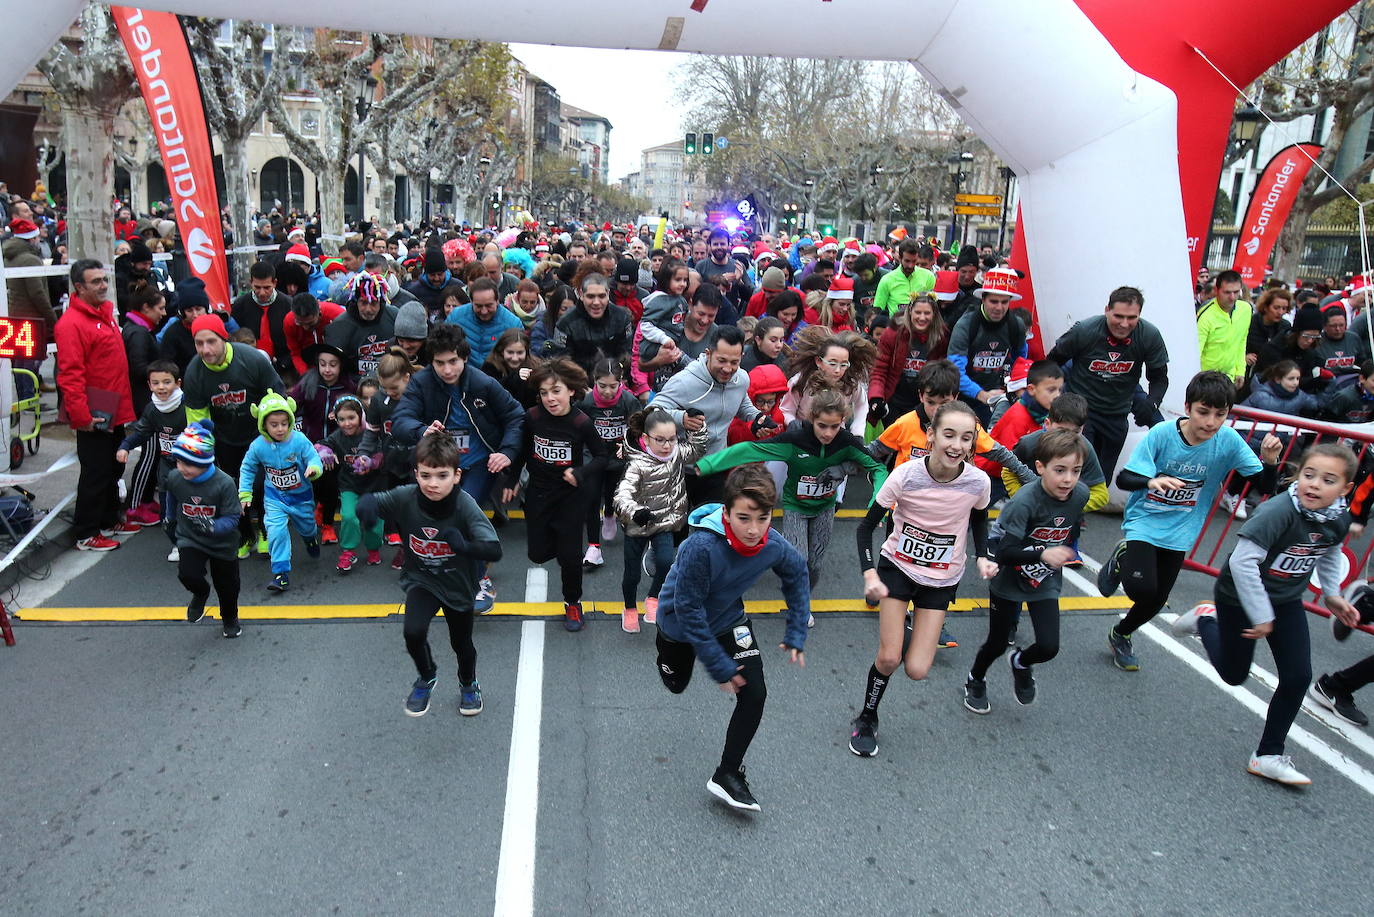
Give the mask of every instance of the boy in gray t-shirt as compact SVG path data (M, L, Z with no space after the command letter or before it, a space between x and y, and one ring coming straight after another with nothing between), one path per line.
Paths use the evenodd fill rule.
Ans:
M237 528L242 510L235 482L223 471L215 467L215 443L212 421L205 420L189 425L176 439L170 451L177 467L167 472L164 482L169 508L169 527L174 526L178 555L178 579L191 594L186 620L193 623L203 619L210 589L206 576L207 565L218 597L223 636L236 639L241 632L238 616L239 572L237 552L238 540Z

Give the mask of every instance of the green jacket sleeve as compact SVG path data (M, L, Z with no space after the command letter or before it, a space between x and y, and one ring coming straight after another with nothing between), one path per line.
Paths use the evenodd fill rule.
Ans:
M782 442L758 441L760 442L742 442L716 453L703 457L698 463L698 468L701 474L706 475L712 474L744 464L767 461L789 461L795 453L796 449L791 443Z

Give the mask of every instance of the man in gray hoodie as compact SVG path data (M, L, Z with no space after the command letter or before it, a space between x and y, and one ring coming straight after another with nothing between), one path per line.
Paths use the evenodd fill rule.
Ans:
M707 454L725 449L730 422L736 417L752 424L756 434L759 429L776 426L766 414L761 414L748 397L749 375L739 368L745 337L735 325L715 326L710 337L708 346L702 357L672 377L651 403L665 409L680 426L690 432L706 427L708 435ZM708 484L721 476L703 479L694 477L688 478L689 500L694 507L711 501L709 490L720 487Z

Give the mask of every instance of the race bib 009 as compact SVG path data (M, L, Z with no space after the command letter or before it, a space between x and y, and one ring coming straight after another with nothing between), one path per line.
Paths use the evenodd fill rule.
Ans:
M897 558L917 565L939 570L946 570L950 568L957 536L952 534L932 533L909 524L903 524L896 552Z
M1267 573L1272 577L1282 579L1304 578L1308 576L1328 549L1327 545L1293 545L1275 557Z

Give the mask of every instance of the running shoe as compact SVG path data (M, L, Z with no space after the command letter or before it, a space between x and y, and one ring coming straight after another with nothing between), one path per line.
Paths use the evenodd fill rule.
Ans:
M1125 549L1126 543L1123 539L1117 545L1098 571L1097 584L1100 593L1105 597L1111 597L1121 584L1120 561Z
M1199 632L1199 622L1202 617L1210 617L1215 619L1217 612L1215 606L1211 603L1200 603L1189 610L1177 616L1171 625L1171 631L1177 637L1197 636Z
M612 515L605 515L602 519L601 531L602 543L608 543L614 541L616 537L618 529L618 525L616 517Z
M393 546L399 546L401 543L401 538L399 532L390 532L386 534L385 539L387 544Z
M589 569L595 569L604 565L604 559L600 545L589 545L583 559L583 567Z
M240 636L242 632L241 626L237 619L232 621L226 621L222 622L222 634L225 639L234 639Z
M166 559L169 562L175 563L179 562L179 547L173 546L169 552Z
M308 556L314 559L318 559L321 555L320 542L318 537L312 537L304 540L304 545Z
M367 565L380 565L382 562L380 551L379 549L369 549L366 553L366 561Z
M957 640L950 634L946 628L942 626L937 646L941 648L955 648L959 646Z
M1134 653L1131 637L1120 635L1114 626L1109 631L1108 640L1114 664L1124 671L1138 671L1139 667L1138 660Z
M160 506L156 503L147 503L131 509L126 513L126 523L142 527L157 525L161 522Z
M1244 499L1239 496L1227 493L1223 495L1220 501L1220 505L1229 513L1233 515L1235 519L1244 520L1248 518L1248 508Z
M493 610L496 592L490 576L482 576L479 582L479 590L474 599L474 609L477 614L482 615L488 614Z
M656 624L658 603L658 598L654 596L650 596L645 599L645 610L643 618L645 623Z
M579 632L583 627L583 621L582 608L580 603L565 603L565 615L564 626L566 631L573 632Z
M1369 723L1368 717L1357 706L1352 695L1341 691L1333 684L1331 675L1326 674L1318 677L1309 689L1310 696L1319 704L1332 712L1339 718L1353 725L1364 727Z
M265 532L259 532L256 543L256 553L261 556L268 556L270 553L270 545Z
M404 556L405 558L404 548L398 548L391 562L391 568L394 570L401 570L404 565Z
M114 539L100 534L76 541L75 547L81 551L88 551L105 552L115 550L121 546L119 542Z
M141 526L126 521L117 523L113 528L101 530L101 534L107 538L131 536L143 530Z
M1019 648L1008 656L1013 682L1014 693L1017 703L1022 706L1028 706L1036 699L1036 683L1030 666L1019 667L1015 664L1020 652Z
M338 561L336 565L336 570L341 573L347 573L358 563L359 559L356 553L350 550L344 550L341 553Z
M409 716L416 717L423 716L429 708L432 692L437 680L433 678L427 680L422 678L417 678L408 697L405 702L405 713Z
M275 574L270 578L266 586L267 590L273 592L285 592L289 587L289 575L283 572Z
M741 767L738 772L732 772L719 767L707 784L708 791L735 810L759 813L761 808L751 793L745 777L745 768Z
M186 614L186 618L189 623L196 623L203 619L205 615L205 609L208 596L193 596L187 607Z
M848 744L849 750L858 757L872 757L876 755L878 748L877 736L878 722L877 717L860 715L851 721L851 734Z
M639 614L636 607L625 607L622 612L622 622L621 626L623 631L630 634L636 634L640 632L640 627Z
M1265 755L1250 757L1247 769L1250 773L1288 786L1306 786L1311 784L1311 779L1296 769L1290 756L1284 755Z
M250 542L242 542L237 549L237 556L240 560L249 558L251 554L251 550L252 546Z
M809 612L807 626L809 628L814 628L815 622L814 614L810 613Z
M325 524L321 526L321 543L327 545L338 544L338 536L335 527L331 524Z
M988 700L986 681L982 679L975 679L971 675L966 679L963 703L968 710L976 714L983 715L990 713L990 704Z
M478 682L474 681L469 685L464 685L460 683L461 695L459 707L459 713L463 716L476 716L482 712L483 707L481 691Z

